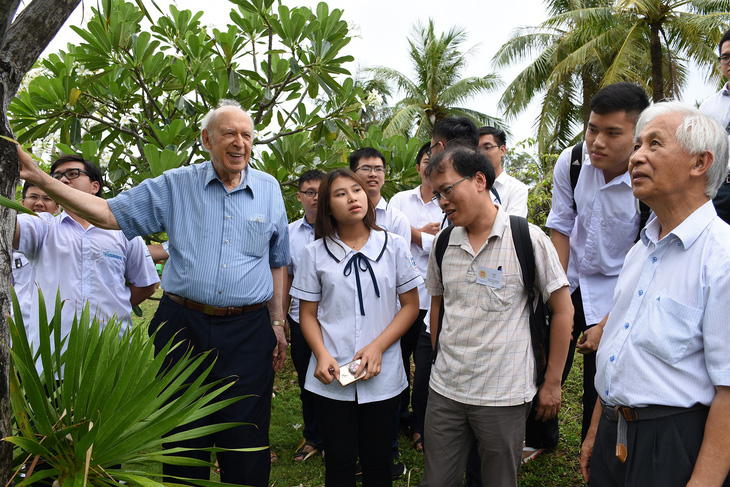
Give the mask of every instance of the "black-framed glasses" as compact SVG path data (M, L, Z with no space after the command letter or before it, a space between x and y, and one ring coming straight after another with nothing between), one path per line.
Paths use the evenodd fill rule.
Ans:
M298 193L303 194L310 198L311 198L318 195L318 191L311 189L309 189L305 191L298 191Z
M439 203L443 199L451 200L453 198L454 194L453 188L461 182L468 179L471 179L471 177L465 177L460 180L438 192L432 197L431 201L435 203Z
M499 148L501 146L495 145L485 145L481 147L483 150L488 151L495 148Z
M726 64L730 63L730 55L723 55L719 57L718 56L718 61L722 64Z
M63 172L55 172L50 175L55 179L60 180L65 176L69 180L78 179L82 174L89 176L89 173L81 169L73 168L74 169L69 169Z
M440 143L441 142L437 142L437 143L429 147L429 148L426 153L430 158L432 155L432 150L437 147Z
M383 166L378 166L362 165L356 169L356 172L359 172L365 174L371 174L369 173L374 172L377 174L384 174L385 170Z

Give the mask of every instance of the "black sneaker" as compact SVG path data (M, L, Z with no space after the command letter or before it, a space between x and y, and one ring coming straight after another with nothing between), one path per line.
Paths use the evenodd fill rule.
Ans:
M396 480L405 475L407 470L405 464L401 462L399 456L398 458L394 458L393 463L391 468L392 480Z

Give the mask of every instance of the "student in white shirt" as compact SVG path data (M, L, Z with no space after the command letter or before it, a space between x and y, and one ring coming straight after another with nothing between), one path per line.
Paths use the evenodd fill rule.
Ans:
M317 240L308 246L301 257L290 293L300 300L300 316L302 331L313 352L304 387L314 393L325 447L325 483L327 487L354 484L358 453L361 461L364 487L391 485L391 458L392 420L397 410L400 392L407 386L398 340L417 316L419 307L417 286L422 282L405 241L398 236L381 230L375 223L374 210L361 179L348 169L338 169L329 173L320 184L317 216L315 226ZM360 365L356 372L362 379L344 387L334 381L340 379L340 366L359 359Z
M494 168L496 178L493 186L499 196L499 202L493 192L492 197L493 202L503 207L507 214L520 216L526 218L528 211L528 189L526 185L503 170L503 159L506 154L506 135L503 130L489 126L484 126L479 129L479 149L484 152Z

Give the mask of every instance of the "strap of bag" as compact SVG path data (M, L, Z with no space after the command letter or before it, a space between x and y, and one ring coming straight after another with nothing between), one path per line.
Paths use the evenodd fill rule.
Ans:
M501 205L502 205L502 203L501 199L497 190L493 185L491 189L490 187L490 192L494 195L497 202L498 203Z
M439 268L441 282L443 282L443 277L442 264L444 255L449 243L450 237L454 227L452 226L447 226L441 233L435 243L435 258ZM442 329L444 313L444 302L443 297L439 308L438 323L438 327L436 331L436 342L431 354L431 363L435 362L438 353L439 337Z
M577 208L574 195L584 159L584 142L579 142L572 148L570 160L570 181L573 192L573 207L575 211Z

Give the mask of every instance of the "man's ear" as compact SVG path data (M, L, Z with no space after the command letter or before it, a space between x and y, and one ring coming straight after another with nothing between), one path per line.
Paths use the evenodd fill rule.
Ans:
M483 172L479 171L477 171L473 178L474 180L477 184L478 189L481 191L486 189L486 177Z
M690 171L690 175L695 177L700 176L704 176L709 169L712 165L714 161L714 155L709 151L705 151L700 154L694 156L695 159L692 167Z
M201 133L201 137L203 144L204 147L209 150L212 146L212 138L210 133L208 129L203 129Z
M100 183L97 181L92 181L91 184L92 189L92 193L90 194L96 195L99 191L101 187Z

